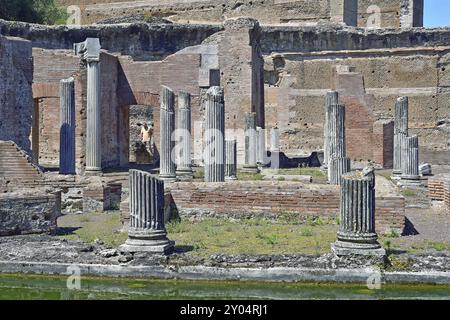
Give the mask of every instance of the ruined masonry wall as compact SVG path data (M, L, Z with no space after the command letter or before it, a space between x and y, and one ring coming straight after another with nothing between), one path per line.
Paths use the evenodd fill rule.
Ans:
M229 217L244 218L253 217L280 218L283 214L296 215L299 219L310 216L337 217L339 209L340 193L338 186L304 184L300 182L247 181L215 183L177 182L171 186L171 193L173 201L181 216L220 216L225 215ZM383 193L377 194L376 203L376 223L377 232L388 233L393 229L400 233L404 230L405 218L404 213L405 207L404 198L393 191L390 195Z
M6 194L0 194L0 236L5 236L21 234L44 233L53 231L56 227L56 219L61 213L61 193L45 194L38 191L34 190L32 194L23 193L19 194L10 193Z
M10 140L15 142L21 148L29 154L31 147L29 139L31 131L32 95L33 64L32 59L32 49L31 42L21 39L0 36L0 140Z

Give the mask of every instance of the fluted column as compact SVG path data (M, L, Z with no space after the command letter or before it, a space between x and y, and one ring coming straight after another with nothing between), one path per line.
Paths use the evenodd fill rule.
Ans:
M174 243L168 239L164 221L164 182L146 172L135 170L130 170L129 176L130 190L130 225L128 233L128 239L124 245L119 248L122 252L150 252L167 254L173 251Z
M226 140L226 144L225 151L226 149L225 172L225 180L237 180L237 143L236 139L232 139L234 140Z
M384 256L385 252L378 242L378 237L375 231L375 176L373 168L367 168L362 171L351 172L342 175L340 210L340 224L336 242L332 245L332 249L338 256L342 255L363 254Z
M160 178L167 181L172 181L176 180L176 166L174 156L172 153L174 151L175 143L173 136L175 128L175 96L172 90L166 86L162 86L160 100L160 174Z
M59 173L65 175L71 175L76 173L75 166L75 91L74 78L71 77L60 81L60 155Z
M324 157L322 169L327 169L328 167L328 162L330 161L329 148L330 141L329 140L330 138L328 126L329 120L329 116L331 105L337 105L338 103L338 92L336 91L330 91L326 93L325 106L325 112L324 133Z
M75 54L80 55L82 60L87 66L87 105L86 148L86 172L97 172L102 170L102 162L101 127L101 104L100 61L100 49L101 51L100 40L97 38L88 38L83 42L74 44L74 48Z
M402 175L402 146L405 140L408 136L408 103L408 97L401 97L397 99L395 106L394 136L393 175Z
M252 112L250 113L246 113L245 116L245 163L243 167L243 171L253 173L258 173L259 171L257 164L257 143L256 120L256 113Z
M330 177L330 181L329 181L331 185L341 185L342 179L342 175L345 173L350 172L351 168L351 162L349 158L332 158L329 163Z
M205 165L205 182L221 182L225 181L225 117L224 94L222 87L214 86L206 92L205 121L205 151L204 155Z
M419 169L419 142L417 136L410 136L412 137L407 137L401 142L403 143L402 148L402 171L401 180L420 180Z
M191 149L191 97L189 93L181 91L178 96L178 103L179 107L178 110L178 124L177 132L179 133L178 138L178 142L179 146L178 151L178 160L176 172L177 176L187 177L191 177L193 174L192 166Z
M341 174L350 171L349 161L346 157L345 120L345 105L333 104L329 106L328 125L328 166L328 179L331 184L339 184L341 180L340 177Z

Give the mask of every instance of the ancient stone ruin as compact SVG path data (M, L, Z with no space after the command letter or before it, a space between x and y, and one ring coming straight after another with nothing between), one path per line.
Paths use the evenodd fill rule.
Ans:
M224 219L262 219L293 222L332 220L337 231L337 241L331 245L334 256L372 256L384 258L386 253L378 240L379 236L406 234L411 227L412 207L434 208L423 196L419 205L413 201L423 194L443 204L447 214L450 210L450 175L445 171L450 163L447 126L450 115L450 28L423 29L423 1L398 0L360 1L355 0L281 1L147 1L139 6L133 1L60 1L60 5L81 5L80 26L48 26L0 20L0 236L36 233L56 233L60 216L119 213L128 240L118 250L123 253L145 253L170 254L175 249L164 225L169 221L191 219L192 223L205 218ZM380 6L380 11L371 12L369 4Z

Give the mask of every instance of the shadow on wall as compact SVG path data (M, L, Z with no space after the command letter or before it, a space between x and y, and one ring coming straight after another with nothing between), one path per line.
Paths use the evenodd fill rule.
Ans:
M322 165L323 157L323 152L312 152L311 156L305 157L291 157L293 158L288 157L285 153L281 152L280 152L279 156L280 156L280 169L287 168L312 167L319 167ZM270 158L271 154L269 151L269 156Z

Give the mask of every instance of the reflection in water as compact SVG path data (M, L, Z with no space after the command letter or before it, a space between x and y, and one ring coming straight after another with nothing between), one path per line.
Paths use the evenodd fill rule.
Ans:
M63 300L114 299L149 299L153 300L164 299L215 299L219 300L232 299L280 299L284 300L293 299L450 299L450 286L416 285L391 285L383 286L381 290L369 290L365 285L349 284L310 284L298 283L294 284L280 283L230 282L185 281L165 280L133 280L127 279L81 278L81 290L67 290L66 277L18 275L0 275L0 299L40 299Z

